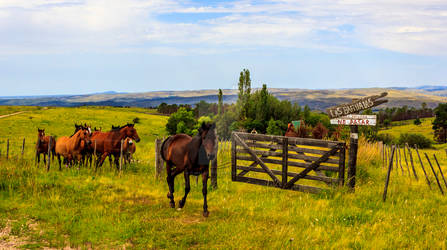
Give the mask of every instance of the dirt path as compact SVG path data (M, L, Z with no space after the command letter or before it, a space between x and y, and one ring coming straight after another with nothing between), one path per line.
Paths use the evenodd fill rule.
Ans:
M0 119L3 118L5 118L11 116L16 115L27 112L29 111L21 111L19 112L13 113L5 115L0 115Z

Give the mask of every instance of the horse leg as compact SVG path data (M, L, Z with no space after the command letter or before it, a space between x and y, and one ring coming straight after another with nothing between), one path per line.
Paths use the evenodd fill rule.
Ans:
M46 165L46 157L47 159L46 155L48 154L44 153L43 154L43 159L45 167Z
M100 168L109 154L108 152L104 152L100 158L99 157L97 162L95 172L99 166Z
M207 186L208 174L208 170L207 170L203 173L202 174L202 181L203 185L202 188L202 192L204 200L203 209L203 216L208 218L209 214L207 203Z
M37 160L37 164L39 167L40 161L40 153L36 153Z
M61 171L61 159L59 154L58 153L57 157L59 164L59 171ZM54 158L54 155L53 156Z
M167 195L167 198L170 199L170 206L173 208L175 208L174 195L174 179L177 174L178 174L177 169L173 172L171 172L172 163L166 162L167 176L167 184L168 182L169 191Z
M184 173L185 183L185 192L184 196L179 202L179 207L182 208L183 208L186 202L186 200L187 196L190 191L190 180L189 171L187 170L186 169Z

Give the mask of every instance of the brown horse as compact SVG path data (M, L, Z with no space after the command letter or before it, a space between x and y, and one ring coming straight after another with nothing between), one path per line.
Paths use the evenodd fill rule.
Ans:
M102 165L107 156L113 155L115 158L115 163L118 168L119 163L118 160L120 152L121 146L121 141L128 137L139 143L140 139L136 130L134 127L134 124L128 124L121 127L115 127L110 131L108 132L94 131L91 138L92 142L96 142L96 151L99 157L101 156L96 163L96 168Z
M179 207L182 208L185 204L187 196L190 190L190 175L202 175L202 193L204 198L203 211L203 216L208 217L209 213L207 203L207 182L209 174L209 161L213 160L216 158L218 146L217 137L215 131L215 124L208 125L204 123L199 130L197 135L193 137L185 134L179 134L168 137L163 143L161 149L161 156L166 161L167 181L169 187L169 191L167 196L170 201L171 208L175 208L174 195L174 177L184 171L185 185L185 194L179 202Z
M132 158L132 156L135 152L136 151L136 147L135 143L131 138L127 137L124 141L123 146L123 151L124 163L130 163Z
M45 129L39 129L38 127L38 138L36 146L36 150L37 164L41 163L40 162L40 154L43 154L43 160L45 165L46 163L46 156L48 153L48 147L51 141L50 155L51 154L52 154L52 158L54 161L55 149L55 140L53 137L49 136L45 136Z
M57 140L56 145L56 154L58 158L59 164L59 169L61 169L61 156L63 156L66 163L71 164L74 159L80 162L82 158L82 152L86 146L91 143L89 130L82 127L70 137L62 137Z

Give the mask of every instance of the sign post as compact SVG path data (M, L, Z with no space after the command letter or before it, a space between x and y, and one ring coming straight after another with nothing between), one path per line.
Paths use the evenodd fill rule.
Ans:
M340 125L346 125L350 126L350 142L348 166L348 186L353 192L355 187L356 168L358 145L358 126L376 126L376 115L358 115L360 111L368 109L387 102L387 100L377 100L380 98L384 97L388 94L385 92L381 94L353 100L353 102L349 104L344 104L326 109L326 111L330 118L331 124Z

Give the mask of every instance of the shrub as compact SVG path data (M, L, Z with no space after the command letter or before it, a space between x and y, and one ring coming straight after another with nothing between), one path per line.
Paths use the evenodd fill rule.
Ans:
M140 122L140 118L138 117L137 117L133 119L133 123L136 124L138 124Z
M166 125L166 129L168 133L172 135L178 133L185 133L191 135L195 125L196 125L196 121L194 118L193 112L191 111L187 111L187 109L182 107L178 109L178 111L174 113L170 116Z
M318 123L314 129L312 131L312 137L315 139L322 139L326 137L328 133L328 130L322 123L318 122Z
M390 134L386 133L381 133L383 134L378 134L376 137L376 141L381 141L385 144L392 144L394 142L395 138Z
M284 131L283 129L284 125L282 121L278 120L275 121L272 117L268 123L268 126L266 130L267 132L267 134L274 135L280 135L280 136L284 135Z
M403 145L406 143L411 146L415 145L415 144L420 148L430 148L432 144L431 140L427 138L420 134L407 133L403 133L402 135L401 133L399 140L398 139L398 144Z
M421 120L418 118L417 118L413 121L414 125L420 125L421 124Z

